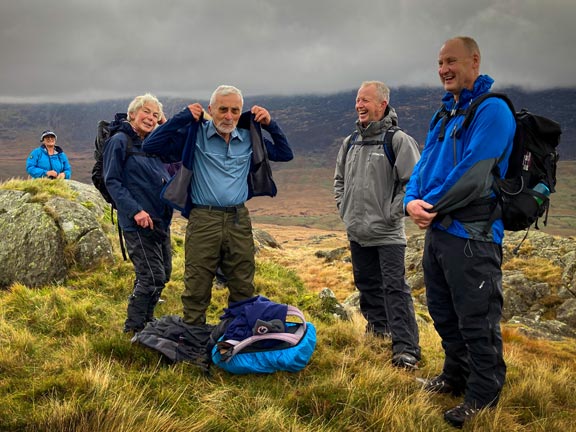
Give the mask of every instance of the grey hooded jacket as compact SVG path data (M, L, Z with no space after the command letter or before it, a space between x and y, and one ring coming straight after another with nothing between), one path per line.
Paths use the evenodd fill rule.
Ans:
M334 178L334 194L341 218L345 225L349 240L359 243L362 247L392 244L406 244L403 203L405 187L420 156L417 142L402 130L398 130L393 136L392 145L397 159L393 167L385 154L383 145L362 145L362 142L382 140L387 129L397 124L397 116L393 107L388 107L382 120L368 124L365 128L356 121L357 137L353 146L348 144L352 136L346 137L338 153Z

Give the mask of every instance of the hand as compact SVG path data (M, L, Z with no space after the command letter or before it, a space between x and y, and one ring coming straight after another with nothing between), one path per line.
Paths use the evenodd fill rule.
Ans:
M255 115L255 121L261 123L261 124L266 126L270 124L271 118L270 114L265 108L255 105L251 108L251 112Z
M148 228L152 230L154 228L153 221L149 214L146 211L142 210L141 211L137 213L134 217L134 219L137 225L143 228Z
M59 179L63 179L65 178L65 174L66 173L62 172L58 174L57 177Z
M420 229L424 229L428 228L437 214L436 212L430 212L429 210L433 208L433 205L426 202L422 200L411 200L406 206L406 210L411 218Z
M50 170L46 172L46 176L49 178L55 178L59 175L58 174L55 170Z
M188 108L196 121L199 121L203 111L203 109L202 105L198 103L196 103L188 105Z

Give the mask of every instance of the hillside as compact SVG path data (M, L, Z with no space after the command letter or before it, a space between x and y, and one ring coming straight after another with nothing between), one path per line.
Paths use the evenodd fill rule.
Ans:
M32 149L39 145L38 138L41 131L48 128L54 129L58 135L58 144L63 147L71 160L75 179L88 182L92 164L93 144L97 122L101 119L111 119L115 112L125 111L128 99L79 104L48 104L28 105L0 104L0 144L3 150L0 156L0 180L25 176L25 158ZM332 166L338 147L342 139L352 131L355 119L354 104L356 90L327 95L311 95L247 97L245 103L246 108L256 103L268 108L284 129L297 155L318 166ZM576 89L556 89L534 92L512 88L495 90L507 92L515 103L517 109L525 108L536 113L543 114L560 122L564 130L559 150L562 160L576 160ZM391 89L391 104L398 112L401 126L422 144L425 139L428 123L443 93L441 88L415 88L402 87ZM171 116L196 99L162 99L167 115Z
M302 372L243 376L231 375L213 366L211 375L206 377L196 365L186 363L168 364L155 352L130 343L129 337L121 333L126 300L132 285L133 272L129 263L121 260L98 271L78 271L65 283L34 290L16 283L7 291L0 291L0 431L148 432L261 431L309 432L374 431L454 431L442 418L443 411L461 401L457 397L424 393L414 378L436 375L442 366L440 343L425 308L417 308L423 358L419 371L411 372L395 369L387 362L391 354L390 343L364 334L364 320L357 314L349 321L339 321L323 310L316 294L324 287L331 287L341 301L353 291L350 263L342 261L329 263L313 256L318 249L341 247L346 244L344 233L298 227L257 226L273 233L283 248L262 250L257 257L256 285L259 292L276 301L298 305L317 329L317 346L309 365ZM508 374L499 408L479 415L465 430L504 432L570 430L576 410L575 394L575 350L573 341L556 342L530 339L513 326L504 325L503 333ZM158 315L179 314L183 264L182 238L174 231L174 276L162 295L166 301L158 307ZM226 301L226 290L215 289L209 320L214 323Z

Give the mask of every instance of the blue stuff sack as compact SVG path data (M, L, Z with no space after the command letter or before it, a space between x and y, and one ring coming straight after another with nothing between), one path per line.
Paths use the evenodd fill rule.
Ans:
M284 332L270 332L254 335L240 341L225 339L222 335L212 349L212 362L217 366L233 374L266 373L273 373L277 371L297 372L303 369L308 363L314 351L316 344L316 330L313 324L306 321L302 312L293 306L287 306L287 321L284 324ZM288 317L295 317L300 322L295 322Z

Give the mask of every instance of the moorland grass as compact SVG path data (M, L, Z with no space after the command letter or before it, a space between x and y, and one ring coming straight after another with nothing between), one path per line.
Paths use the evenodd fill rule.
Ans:
M309 365L299 373L235 376L213 367L207 376L196 366L184 363L169 364L155 352L131 343L130 337L122 333L127 298L132 288L132 267L117 255L116 263L93 270L74 269L65 283L33 289L17 283L0 292L0 431L117 432L154 431L315 431L451 431L442 416L443 411L462 401L451 396L426 394L416 382L414 376L431 377L441 370L443 358L439 339L429 319L418 319L423 357L420 370L413 374L390 366L391 347L387 341L364 335L365 320L356 313L349 322L338 320L322 309L317 293L308 286L309 275L302 274L304 267L277 264L282 250L262 250L257 256L256 286L259 293L276 301L299 306L317 329L317 346ZM556 342L530 339L510 325L503 328L508 376L498 408L480 414L464 430L505 432L526 431L572 431L576 414L576 346L573 340ZM183 273L183 241L174 235L174 274L162 296L165 302L157 307L157 315L180 314ZM226 304L227 290L215 289L208 319L215 324ZM557 274L552 270L532 276L554 279ZM117 250L117 240L112 229L111 240ZM346 263L325 265L332 268Z

